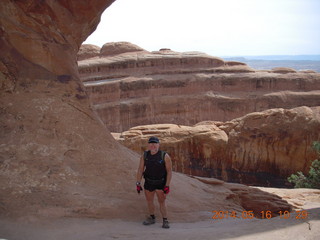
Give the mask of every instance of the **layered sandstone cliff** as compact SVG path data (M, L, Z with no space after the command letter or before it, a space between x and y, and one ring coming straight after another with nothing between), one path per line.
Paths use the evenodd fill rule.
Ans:
M257 71L240 62L230 62L198 52L192 52L180 53L165 49L153 52L149 52L129 43L107 43L100 49L100 53L88 58L83 54L79 53L79 68L80 76L93 103L94 108L108 128L115 132L121 132L135 126L148 124L165 123L192 125L204 120L227 121L252 112L266 110L272 108L283 108L288 109L300 106L320 106L320 73L308 72L298 72L292 69L278 68L268 71ZM81 47L89 49L95 47L85 45Z
M311 162L318 157L312 146L312 142L320 140L320 107L311 108L305 107L300 107L288 110L282 109L274 109L249 114L229 122L203 122L193 126L186 126L170 124L149 125L134 127L116 137L121 143L135 151L141 153L145 148L145 143L150 136L155 135L161 139L161 147L172 156L174 170L188 174L198 176L215 177L227 181L266 186L285 186L287 177L298 171L308 172Z

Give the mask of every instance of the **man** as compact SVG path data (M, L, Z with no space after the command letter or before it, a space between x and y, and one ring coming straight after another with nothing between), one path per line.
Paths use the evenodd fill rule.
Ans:
M172 176L172 164L170 156L166 152L159 150L160 144L160 140L156 137L150 137L148 141L148 150L141 156L139 165L137 173L137 180L136 185L138 194L142 191L141 182L142 176L144 176L145 182L144 181L145 196L147 203L150 216L142 223L145 225L150 225L155 223L155 218L154 211L155 213L154 196L156 195L158 200L163 221L162 228L170 228L169 223L167 217L167 211L165 202L167 193L168 194L170 190L169 186Z

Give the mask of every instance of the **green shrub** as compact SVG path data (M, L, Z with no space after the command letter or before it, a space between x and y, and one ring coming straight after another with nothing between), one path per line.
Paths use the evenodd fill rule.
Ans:
M312 146L314 150L315 149L317 152L319 156L320 154L320 142L319 141L315 141L315 143L314 141Z
M301 172L300 171L295 174L293 174L289 177L288 178L289 183L293 183L295 188L313 188L320 189L320 160L317 159L312 162L308 175L306 176ZM317 142L313 142L313 146L312 146L317 152L319 156L320 154L320 143L318 140Z

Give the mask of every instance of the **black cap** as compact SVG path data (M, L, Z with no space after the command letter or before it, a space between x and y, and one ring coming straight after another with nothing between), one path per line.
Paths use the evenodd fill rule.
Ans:
M159 143L160 142L158 138L153 136L149 138L148 143Z

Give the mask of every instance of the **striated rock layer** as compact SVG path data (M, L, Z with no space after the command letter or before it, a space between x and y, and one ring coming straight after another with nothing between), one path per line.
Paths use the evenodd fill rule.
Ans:
M110 131L117 132L122 132L132 127L146 124L167 123L190 125L206 120L227 121L255 111L261 111L273 108L283 108L288 109L300 106L307 106L311 107L320 105L320 73L308 72L298 72L292 69L278 68L268 71L257 71L240 62L230 62L198 52L189 52L181 53L165 49L154 52L148 52L128 42L105 44L98 55L85 59L83 54L78 55L84 60L78 61L80 76L98 114ZM91 48L85 45L81 48Z
M287 177L298 171L308 172L311 162L318 157L312 146L312 142L320 140L320 107L311 108L305 107L300 107L288 110L282 109L274 109L249 114L229 122L203 122L193 126L186 126L170 124L149 125L134 127L124 132L116 138L126 146L137 152L142 152L145 148L144 144L151 135L159 136L161 140L161 147L172 155L174 170L188 174L197 176L216 177L228 181L264 186L285 186Z

